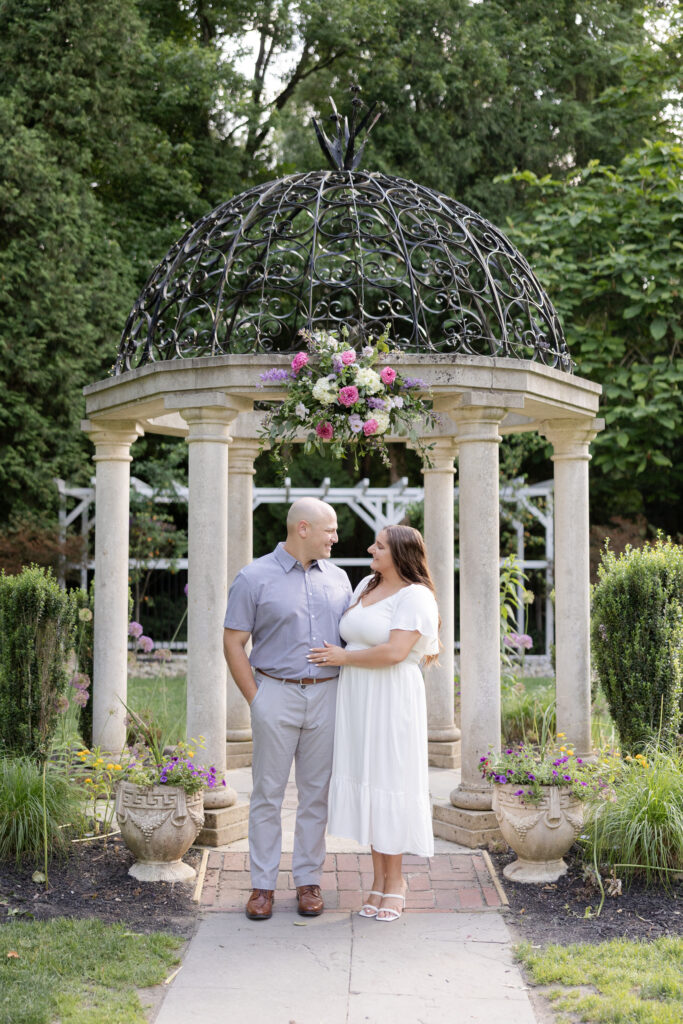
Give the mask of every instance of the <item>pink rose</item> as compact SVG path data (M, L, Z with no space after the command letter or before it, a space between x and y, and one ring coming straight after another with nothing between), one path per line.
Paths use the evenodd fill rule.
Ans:
M391 385L395 380L397 375L395 370L390 367L386 367L381 370L380 377L383 383L387 385Z
M354 405L359 399L359 394L358 390L355 386L351 385L350 386L346 386L340 389L338 397L341 404L348 407Z
M294 373L298 373L300 369L308 363L309 358L307 354L303 352L298 352L293 358L291 366Z
M315 430L317 435L324 440L330 440L333 436L333 427L330 421L325 422L319 422L316 426Z
M349 365L355 362L356 358L356 354L354 350L350 349L346 349L341 354L341 359L344 365Z
M377 432L378 428L378 423L375 419L371 418L364 423L363 428L363 433L367 436L371 435Z

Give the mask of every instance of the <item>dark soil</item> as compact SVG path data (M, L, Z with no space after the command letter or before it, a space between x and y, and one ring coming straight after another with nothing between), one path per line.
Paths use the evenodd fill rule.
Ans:
M31 879L37 864L20 869L0 862L0 922L19 919L44 920L59 916L100 919L109 923L121 922L137 932L168 931L188 939L194 933L199 907L192 899L194 884L141 883L127 875L133 858L119 837L73 845L73 853L67 860L50 864L48 887ZM552 885L517 884L502 877L503 867L515 857L511 851L491 855L510 905L506 915L517 939L544 946L553 943L601 942L620 937L631 939L652 939L665 935L683 935L683 881L674 882L670 890L634 882L618 896L606 896L600 915L596 916L601 897L599 889L585 878L579 848L575 846L566 857L569 872ZM184 859L197 869L201 856L200 851L191 849Z
M515 858L512 852L491 855L510 905L507 919L518 939L538 945L604 942L621 937L631 940L652 939L668 935L683 935L683 881L673 881L669 890L659 886L646 887L642 881L633 881L628 888L623 881L621 895L606 895L600 914L596 917L601 898L600 888L585 878L580 848L576 845L564 858L569 871L555 883L547 885L511 882L502 875L503 868ZM609 878L603 878L603 884L607 892Z
M25 865L22 869L0 862L0 921L35 919L44 920L56 917L97 918L108 923L121 922L138 932L168 931L187 939L193 934L199 906L192 899L195 884L167 883L142 883L127 875L134 858L118 836L109 839L73 844L71 857L62 861L53 861L49 866L49 884L33 882L32 876L38 865ZM190 850L183 860L196 868L200 865L201 851Z

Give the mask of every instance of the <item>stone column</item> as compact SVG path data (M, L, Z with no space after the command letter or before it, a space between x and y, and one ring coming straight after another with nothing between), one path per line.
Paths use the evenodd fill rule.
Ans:
M546 421L541 426L541 432L553 445L555 516L555 619L557 730L563 732L578 754L587 755L591 752L590 631L589 521L588 466L590 458L589 445L603 425L601 421L569 420Z
M253 560L253 490L254 462L260 448L260 442L254 439L235 438L230 446L229 465L228 564L228 588L239 571ZM227 765L230 769L251 765L252 752L250 715L249 706L227 671L227 717L226 721Z
M125 745L126 729L124 722L126 712L123 702L127 700L127 679L129 538L130 446L144 432L136 422L108 422L84 421L82 427L95 445L96 483L95 491L96 505L93 680L93 743L117 757Z
M424 533L431 573L434 580L441 619L441 640L443 647L439 655L439 663L426 668L425 678L427 693L429 763L437 767L454 768L458 766L460 732L455 725L454 714L454 519L453 508L455 447L452 438L438 438L433 440L430 455L432 466L423 468L424 482Z
M435 832L474 848L499 835L497 822L491 808L491 789L480 776L479 760L488 750L500 750L499 480L498 431L504 408L467 406L448 411L456 424L456 440L459 458L460 612L461 762L461 784L450 794L452 808L435 807Z

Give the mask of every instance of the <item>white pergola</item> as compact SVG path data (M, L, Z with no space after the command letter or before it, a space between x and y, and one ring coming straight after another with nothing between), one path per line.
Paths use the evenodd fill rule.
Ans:
M527 431L540 432L553 446L555 505L555 575L557 723L579 754L590 751L589 558L588 469L590 443L604 424L597 418L599 385L534 361L497 357L401 352L390 357L404 375L422 378L429 386L443 423L430 433L432 466L424 468L425 536L443 623L441 660L426 676L430 754L453 766L461 760L461 780L451 794L450 806L435 807L435 832L475 847L497 833L489 786L480 779L478 759L500 742L499 572L499 488L498 447L502 434ZM94 742L113 752L123 747L127 670L128 542L131 447L144 432L186 437L188 445L188 736L205 736L204 760L225 773L228 743L234 751L251 739L247 706L228 676L222 650L222 625L229 581L252 557L253 464L260 447L254 401L278 401L282 391L261 384L259 374L273 366L288 366L291 356L234 354L153 362L85 388L87 419L82 425L95 446L97 522L95 556ZM453 494L456 460L459 483L460 543L461 733L454 722L453 677L454 574L453 569ZM208 794L204 841L220 843L244 833L245 814L230 788Z

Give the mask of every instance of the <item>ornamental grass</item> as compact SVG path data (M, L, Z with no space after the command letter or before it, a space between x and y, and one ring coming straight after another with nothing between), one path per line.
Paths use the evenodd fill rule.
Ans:
M587 858L599 867L606 866L627 881L639 877L648 885L661 884L669 886L677 873L683 872L683 754L679 751L668 751L652 745L642 754L624 758L611 800L605 801L590 801L588 805L584 842Z
M2 756L0 760L0 861L14 861L19 868L26 860L36 863L43 860L46 843L49 856L65 856L69 850L69 840L64 825L81 823L83 816L80 794L77 788L63 775L47 768L43 780L43 771L34 760L27 757Z

